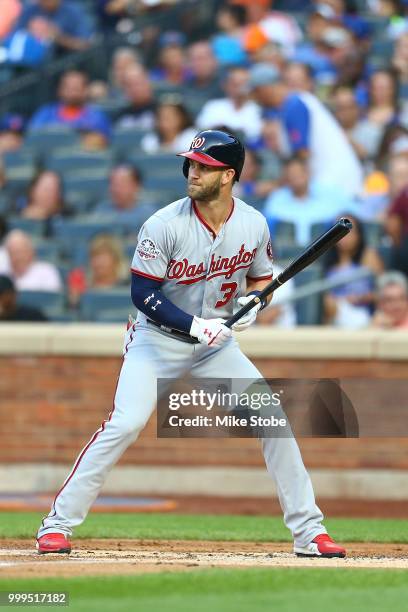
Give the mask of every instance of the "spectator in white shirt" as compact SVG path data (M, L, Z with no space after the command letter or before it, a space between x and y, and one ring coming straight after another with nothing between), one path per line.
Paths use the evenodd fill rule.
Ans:
M257 64L251 69L249 85L255 99L264 109L265 119L271 111L274 116L278 115L286 134L291 154L309 160L312 179L332 184L351 196L355 196L361 193L363 180L362 166L344 131L336 120L315 95L307 91L291 92L278 70L271 65L265 64Z
M53 291L57 292L62 290L62 282L58 269L51 263L36 260L35 248L29 235L18 229L9 232L5 239L4 245L8 255L9 261L5 268L0 270L0 274L5 274L11 277L18 291Z
M210 129L220 125L224 125L232 131L239 131L243 133L247 139L255 139L259 137L262 128L261 113L260 107L253 101L248 98L248 83L249 73L247 69L240 67L233 67L228 71L225 83L225 87L226 97L208 101L203 107L196 120L197 126L201 129Z
M283 177L283 185L271 193L265 203L263 213L267 220L272 236L277 232L276 225L280 221L289 222L294 225L296 244L305 245L312 241L312 228L314 224L334 222L336 217L345 210L353 210L353 202L338 188L330 184L314 180L311 180L307 162L301 158L293 157L286 162Z

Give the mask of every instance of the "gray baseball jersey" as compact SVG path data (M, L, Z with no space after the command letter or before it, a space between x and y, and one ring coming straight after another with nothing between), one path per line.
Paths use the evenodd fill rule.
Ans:
M187 313L205 318L230 317L233 313L234 299L246 294L246 280L264 280L272 278L272 252L268 225L262 214L241 200L234 197L230 213L217 236L203 218L195 204L187 197L174 202L156 213L146 221L139 233L138 242L132 262L132 271L144 276L162 281L161 290L166 297ZM144 321L144 315L139 312L139 319Z

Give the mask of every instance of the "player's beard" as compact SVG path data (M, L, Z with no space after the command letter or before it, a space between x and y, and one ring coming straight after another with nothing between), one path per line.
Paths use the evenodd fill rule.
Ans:
M188 195L193 199L199 201L212 201L218 199L220 194L221 184L221 176L215 178L214 183L210 185L200 186L195 185L190 183L188 185Z

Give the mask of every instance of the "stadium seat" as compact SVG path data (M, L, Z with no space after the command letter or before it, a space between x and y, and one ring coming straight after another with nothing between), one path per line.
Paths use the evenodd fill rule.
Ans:
M64 315L65 297L62 292L34 291L19 291L17 297L19 304L34 307L39 309L49 318L53 320L59 320Z
M196 118L198 116L204 105L208 101L208 97L200 92L197 93L191 90L191 88L187 88L185 94L185 105L190 114L192 118Z
M370 246L378 248L380 245L381 239L384 234L384 227L382 223L376 222L364 222L363 227L364 235L367 242Z
M144 178L143 185L149 190L160 190L168 192L166 200L163 204L163 206L168 204L174 199L185 197L186 193L186 180L183 175L163 175L156 173L156 175L148 176ZM172 196L170 199L170 193Z
M96 314L94 321L100 323L121 323L126 327L128 320L129 314L132 314L133 317L135 317L135 310L133 305L129 308L126 307L122 308L116 308L112 309L102 310Z
M265 198L263 197L250 196L246 197L243 197L246 203L254 207L256 210L261 211L263 210L265 203Z
M1 192L0 197L0 215L5 216L6 216L9 210L10 206L10 201L6 194Z
M133 128L115 128L112 135L111 146L115 156L115 158L122 160L128 158L130 153L135 152L140 152L140 142L147 132L146 130Z
M109 234L122 235L121 228L114 225L109 221L99 221L91 220L86 217L84 218L79 217L75 219L57 219L53 224L53 232L56 239L59 240L65 252L68 247L70 251L78 247L78 245L88 241L98 234Z
M382 244L377 247L377 250L384 264L385 270L390 269L392 263L393 247L389 244Z
M75 172L75 173L65 175L63 178L64 192L68 201L70 200L71 194L80 192L87 195L85 196L90 199L88 200L94 202L105 197L108 190L108 177L107 173L94 172L82 173Z
M283 262L288 263L296 257L300 255L302 249L299 245L283 244L278 244L275 248L274 244L272 244L274 257L278 258L279 262Z
M130 263L133 258L135 252L136 244L133 242L129 242L124 245L125 258L126 257Z
M174 96L179 100L183 94L183 86L174 85L166 81L156 81L152 83L155 95L155 98L159 100L165 98L169 97Z
M36 162L35 157L33 151L23 147L19 149L14 151L7 151L2 154L3 165L6 172L6 176L9 172L11 172L15 169L31 167L34 167Z
M293 245L295 241L295 228L293 223L285 221L281 221L277 220L269 224L269 228L271 233L272 245L278 248L282 245Z
M325 222L321 223L314 223L311 228L311 235L312 241L316 239L325 232L331 227L333 223L331 222Z
M125 100L113 98L108 98L106 99L96 101L96 106L108 116L112 122L115 122L121 114L126 108L127 104Z
M64 200L66 207L72 214L76 215L85 215L90 212L93 204L95 204L95 195L86 191L74 191L68 190L65 192L64 190Z
M321 294L317 294L298 300L295 303L298 325L319 325L321 318L321 299L322 301ZM320 264L313 264L313 265L302 271L294 277L295 284L297 288L311 283L320 279L322 275L322 270Z
M44 164L46 168L62 174L89 170L92 172L95 170L108 174L112 164L112 156L110 152L104 151L100 152L74 151L60 151L58 150L49 157L44 160Z
M145 180L152 178L165 177L169 177L173 178L179 176L183 178L185 185L185 179L182 172L183 163L182 158L178 157L174 154L151 154L151 155L142 153L132 154L132 153L128 155L127 159L139 168L142 173Z
M97 321L106 316L111 317L114 311L119 311L126 314L124 322L126 325L127 315L130 313L134 313L135 309L130 296L130 291L127 287L126 289L98 290L90 290L84 293L81 297L79 307L79 315L81 320Z
M13 73L12 69L8 66L4 65L0 65L0 84L4 83L8 83L13 77Z
M62 126L60 127L56 127L44 129L37 129L28 131L25 138L26 145L36 150L40 155L49 154L50 150L63 147L67 147L78 148L80 145L80 138L78 132Z
M36 254L38 259L43 261L47 261L53 263L58 266L60 262L60 245L56 242L50 239L35 241L34 245Z
M28 234L33 237L43 237L45 233L45 222L41 220L28 219L19 217L9 217L7 221L9 229L18 229Z
M5 189L13 198L25 192L29 186L35 175L36 169L33 164L27 164L25 165L17 166L7 169L6 178L7 179Z

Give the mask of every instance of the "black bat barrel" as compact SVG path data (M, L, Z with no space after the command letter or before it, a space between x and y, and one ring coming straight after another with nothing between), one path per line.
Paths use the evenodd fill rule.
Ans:
M231 327L242 317L260 300L262 300L298 273L311 264L353 229L351 221L346 218L342 218L327 231L320 236L310 245L295 259L274 279L266 286L260 294L244 306L225 323L226 327Z

